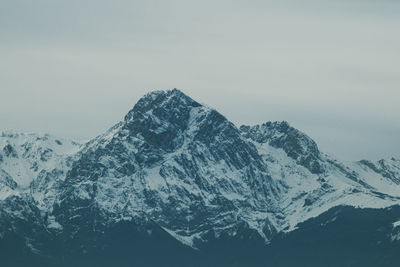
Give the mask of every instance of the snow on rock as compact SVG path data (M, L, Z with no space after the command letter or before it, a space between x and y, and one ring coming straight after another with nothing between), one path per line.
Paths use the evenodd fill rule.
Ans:
M393 227L395 228L400 226L400 221L397 221L393 223Z
M64 176L69 166L68 158L77 153L81 145L73 141L48 135L30 134L7 132L1 132L0 137L0 199L4 199L11 196L31 193L34 197L39 197L38 190L39 183L42 187L42 192L49 190L50 181L55 179L57 175L55 175L57 169L59 173L64 171ZM45 176L48 180L44 185L42 180Z
M268 122L262 125L237 127L215 110L200 104L177 89L169 91L155 91L144 96L127 114L123 120L104 133L82 145L75 142L46 135L2 133L0 137L0 205L11 207L0 212L0 218L23 218L26 213L50 232L63 233L67 236L73 236L83 229L97 231L122 221L154 222L182 243L194 247L196 242L205 242L210 230L217 236L224 234L233 236L245 229L252 230L267 242L278 232L295 230L299 223L316 216L336 206L347 205L358 207L380 208L400 204L400 161L394 159L375 162L362 161L353 163L343 162L319 151L316 143L305 134L292 127L286 122Z

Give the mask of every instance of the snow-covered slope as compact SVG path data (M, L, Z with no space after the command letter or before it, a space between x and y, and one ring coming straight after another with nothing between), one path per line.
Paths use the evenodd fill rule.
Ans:
M80 144L69 140L54 137L50 135L27 134L7 132L0 133L0 199L4 199L12 195L18 195L29 192L32 184L36 181L38 177L57 168L65 170L68 166L67 158L73 155L78 151Z
M222 235L235 236L244 229L257 235L268 243L276 233L293 231L299 223L316 216L336 206L343 205L358 207L383 208L400 203L400 161L395 159L381 161L374 163L368 161L352 162L342 162L321 152L315 142L305 134L292 127L286 122L270 122L255 126L243 126L239 129L218 112L200 104L178 90L154 91L141 98L125 118L105 133L82 145L75 142L44 135L3 133L0 139L0 207L0 222L34 223L39 229L66 239L73 238L85 231L102 232L120 222L131 222L156 225L184 244L194 248L208 241L211 233L215 239ZM18 232L18 227L12 228L0 226L0 237L9 231ZM24 233L31 247L35 248L34 236Z
M241 126L242 134L254 143L263 159L274 180L278 180L287 186L288 190L281 195L281 201L282 215L285 219L279 229L289 231L294 230L297 224L310 218L315 217L335 206L344 205L365 208L382 208L399 203L400 186L394 182L398 180L400 163L394 159L389 161L381 160L376 167L371 163L364 161L352 163L342 162L332 157L320 152L315 142L305 134L292 127L286 122L268 122L261 125L251 126Z
M241 221L249 225L267 240L273 228L270 224L271 213L278 211L279 192L283 190L280 184L274 182L254 146L243 138L237 128L223 116L216 111L201 105L177 90L167 92L159 91L151 93L142 98L126 116L124 120L103 135L98 137L83 148L67 177L63 189L60 193L56 211L57 220L65 224L80 225L86 209L81 209L82 203L86 206L96 205L96 212L107 218L101 224L139 217L154 221L178 239L192 246L194 238L201 239L203 235L212 230L216 232L224 231L234 234ZM78 216L65 216L65 210L71 209L83 212Z

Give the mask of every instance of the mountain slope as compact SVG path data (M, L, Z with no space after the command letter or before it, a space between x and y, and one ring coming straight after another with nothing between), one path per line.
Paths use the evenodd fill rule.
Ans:
M200 104L175 88L169 91L155 91L144 96L127 114L124 119L105 133L81 145L75 142L48 136L3 133L0 140L0 246L14 245L19 253L39 261L62 263L67 266L76 265L79 260L88 259L94 266L93 257L101 258L102 253L122 257L120 252L126 250L114 242L125 240L124 246L140 251L140 255L147 255L150 248L156 245L158 254L162 250L169 251L171 255L185 253L197 257L198 266L211 265L204 257L221 266L235 262L241 266L253 258L258 264L265 261L264 249L282 246L277 240L287 240L304 230L304 222L324 220L340 207L351 205L350 214L358 214L358 208L371 208L388 211L387 207L400 204L400 161L395 159L378 161L342 162L320 151L316 143L308 136L285 122L268 122L262 125L237 127L215 110ZM397 243L397 236L385 228L386 238L380 237L380 242ZM147 260L136 255L140 266L157 266L156 261ZM239 253L238 257L229 256L233 250ZM165 262L175 267L173 258ZM385 224L390 224L393 219L390 215ZM375 216L376 212L370 210L366 213ZM66 255L59 255L60 251L68 251ZM188 266L188 258L181 264ZM240 259L241 251L247 255ZM245 250L244 244L253 250Z
M140 217L156 222L178 239L193 246L193 238L201 239L210 229L234 232L243 220L266 238L274 232L268 217L278 209L277 204L278 192L282 190L280 184L273 181L255 147L245 141L236 127L215 110L202 106L177 90L167 92L159 91L151 93L142 98L126 116L124 120L109 131L88 144L83 148L66 177L64 185L55 208L55 214L59 222L70 225L88 223L85 213L87 207L105 219L101 220L101 224ZM74 217L65 212L70 210L74 210ZM75 213L79 209L82 214ZM80 218L85 218L83 223Z

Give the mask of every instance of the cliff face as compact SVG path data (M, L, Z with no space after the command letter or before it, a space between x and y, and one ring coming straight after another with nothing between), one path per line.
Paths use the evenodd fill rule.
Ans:
M51 259L58 264L75 264L86 257L92 264L94 255L117 255L129 247L136 250L137 260L144 255L151 254L151 250L168 258L177 253L194 256L200 263L204 252L223 266L222 254L231 251L254 256L266 248L272 249L282 235L296 236L307 223L298 224L309 220L335 221L332 211L343 206L384 210L400 201L399 175L400 161L393 159L374 163L367 161L344 163L320 152L316 143L308 136L284 122L268 122L262 125L237 127L216 111L200 104L178 90L156 91L145 95L127 114L124 119L105 133L84 144L45 135L3 133L0 139L0 243L6 248L13 244L12 252L34 258L41 264L51 264L44 259ZM390 232L382 242L397 242L395 233ZM220 257L211 253L213 247L221 253ZM251 253L243 248L243 244L254 249ZM144 258L142 264L153 262ZM66 255L60 255L60 251L66 251Z

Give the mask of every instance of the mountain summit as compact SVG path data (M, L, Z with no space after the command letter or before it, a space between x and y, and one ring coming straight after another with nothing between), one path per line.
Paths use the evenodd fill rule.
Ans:
M334 221L346 220L354 214L367 217L380 212L386 220L376 224L367 224L368 229L385 229L385 234L379 235L379 244L397 244L397 229L381 228L394 222L389 210L400 216L398 208L388 208L400 203L400 164L398 160L345 163L323 153L312 139L286 122L267 122L261 125L237 127L214 109L203 106L175 88L169 91L153 91L141 98L120 122L104 133L84 144L48 136L2 133L0 141L0 248L5 249L0 254L10 266L25 266L23 259L36 262L41 266L159 266L230 266L234 264L247 267L252 258L255 266L264 266L268 258L277 266L285 266L282 259L271 259L280 253L274 250L286 244L287 248L300 251L304 246L295 247L284 242L295 244L304 237L312 225L317 232L325 224L328 232L341 226ZM358 208L370 208L365 213ZM314 246L321 246L317 238ZM365 227L354 225L350 223L349 227ZM108 262L115 257L120 260ZM12 259L19 258L21 262Z

